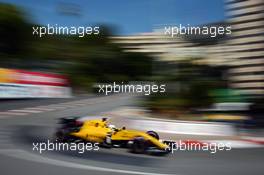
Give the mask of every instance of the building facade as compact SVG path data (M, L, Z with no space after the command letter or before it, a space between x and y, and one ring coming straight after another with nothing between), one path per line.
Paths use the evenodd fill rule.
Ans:
M264 0L226 0L225 2L227 18L228 22L232 27L232 36L228 39L224 57L226 61L230 66L229 77L230 84L232 88L238 89L244 94L251 96L259 96L264 94Z
M114 37L113 41L117 43L121 43L124 48L127 52L141 52L146 53L159 59L165 61L171 61L175 62L190 58L199 58L194 61L198 64L205 64L225 66L229 67L229 71L227 73L227 77L229 82L230 88L237 89L243 94L250 97L260 96L264 96L264 0L225 0L226 15L227 17L226 24L232 26L232 34L223 40L215 44L207 45L200 45L191 41L187 40L181 36L172 38L164 35L164 33L158 31L132 36Z

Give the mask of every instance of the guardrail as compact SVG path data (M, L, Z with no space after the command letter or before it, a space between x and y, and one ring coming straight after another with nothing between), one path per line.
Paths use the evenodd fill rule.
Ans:
M137 119L135 120L131 120L130 123L135 129L140 129L144 128L144 130L154 130L160 132L170 133L177 134L181 134L200 135L205 135L226 136L231 136L236 135L236 132L234 127L230 124L225 123L207 122L175 122L148 120L141 119Z

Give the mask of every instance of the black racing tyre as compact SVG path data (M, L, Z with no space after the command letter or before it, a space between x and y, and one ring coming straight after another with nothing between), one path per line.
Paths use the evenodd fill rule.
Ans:
M76 138L75 137L68 134L69 133L64 130L60 130L56 132L55 137L56 141L61 142L75 142L76 140Z
M151 136L157 139L158 141L159 139L159 135L154 131L147 131L146 133Z
M133 144L131 146L131 152L138 154L140 154L144 153L147 147L145 139L142 137L137 137L133 140Z
M55 135L54 140L60 142L65 142L65 135L63 131L61 130L60 130L56 132Z

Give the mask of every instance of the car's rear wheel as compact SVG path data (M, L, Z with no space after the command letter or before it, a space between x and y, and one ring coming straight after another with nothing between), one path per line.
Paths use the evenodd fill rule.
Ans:
M65 133L61 130L59 131L57 131L55 135L55 141L62 142L66 142Z
M64 130L60 130L56 132L55 137L55 141L62 142L77 142L80 140L75 137L70 135L69 134L69 133Z
M154 131L147 131L146 133L151 136L157 139L158 141L159 139L159 135Z

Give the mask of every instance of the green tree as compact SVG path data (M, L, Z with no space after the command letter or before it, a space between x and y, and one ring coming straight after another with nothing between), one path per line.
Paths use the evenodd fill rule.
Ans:
M28 50L28 42L31 38L31 29L29 23L23 15L24 14L20 9L13 5L1 3L0 6L0 50L1 54L8 55L19 55L17 54L24 55Z

